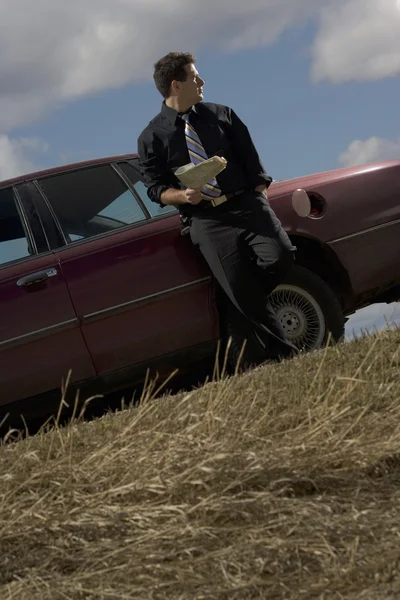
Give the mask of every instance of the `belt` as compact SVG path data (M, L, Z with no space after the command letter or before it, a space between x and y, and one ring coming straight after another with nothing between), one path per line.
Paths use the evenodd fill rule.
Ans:
M245 192L245 190L237 190L239 191L229 193L219 197L211 201L207 200L203 200L198 206L202 206L202 208L207 208L219 206L219 205L224 203L232 198L241 194ZM181 231L181 235L184 236L188 234L190 230L190 222L191 220L189 216L185 216L181 214L180 216L183 227Z
M232 198L241 194L246 190L242 189L237 191L226 194L212 200L211 201L207 200L205 201L207 202L209 207L215 207L226 202Z

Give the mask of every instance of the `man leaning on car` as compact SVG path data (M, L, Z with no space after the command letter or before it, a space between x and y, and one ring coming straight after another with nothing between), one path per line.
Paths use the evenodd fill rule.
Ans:
M267 297L279 284L293 264L295 249L269 204L266 191L272 180L266 173L246 126L231 108L218 104L202 102L204 81L195 67L195 57L188 53L171 52L156 63L154 71L155 84L164 99L160 112L141 133L138 140L140 165L149 198L161 206L174 205L190 224L190 234L193 244L199 248L219 284L233 304L253 325L256 336L265 351L265 359L276 359L292 356L297 350L287 339L279 322L267 301ZM184 189L173 172L188 162L198 164L212 156L225 157L228 166L202 189Z

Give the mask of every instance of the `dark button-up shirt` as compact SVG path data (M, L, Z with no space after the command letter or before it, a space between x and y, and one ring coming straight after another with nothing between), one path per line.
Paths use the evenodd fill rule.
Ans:
M251 190L260 185L270 186L272 178L266 174L247 128L231 108L217 104L200 102L193 107L190 117L190 123L196 131L209 158L216 155L224 157L227 161L227 167L216 178L222 194L233 192L243 189ZM162 206L161 193L169 188L183 189L184 187L174 174L175 170L190 162L185 136L185 124L178 112L168 106L163 102L161 111L140 134L138 141L139 164L149 198ZM183 214L190 214L195 207L189 204L178 206Z

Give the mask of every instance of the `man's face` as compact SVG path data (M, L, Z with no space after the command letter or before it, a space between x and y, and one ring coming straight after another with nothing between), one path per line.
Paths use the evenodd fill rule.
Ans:
M199 102L203 99L203 87L205 82L200 76L196 68L193 64L185 65L185 70L187 74L187 78L185 82L180 82L179 99L182 103L189 105L193 105Z

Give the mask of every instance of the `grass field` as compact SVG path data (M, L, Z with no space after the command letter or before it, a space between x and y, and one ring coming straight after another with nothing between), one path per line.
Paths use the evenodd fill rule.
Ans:
M204 388L151 402L89 422L77 422L0 447L0 600L133 599L311 599L356 599L393 600L400 596L400 330L394 330L272 366L264 366L246 374L207 384Z

